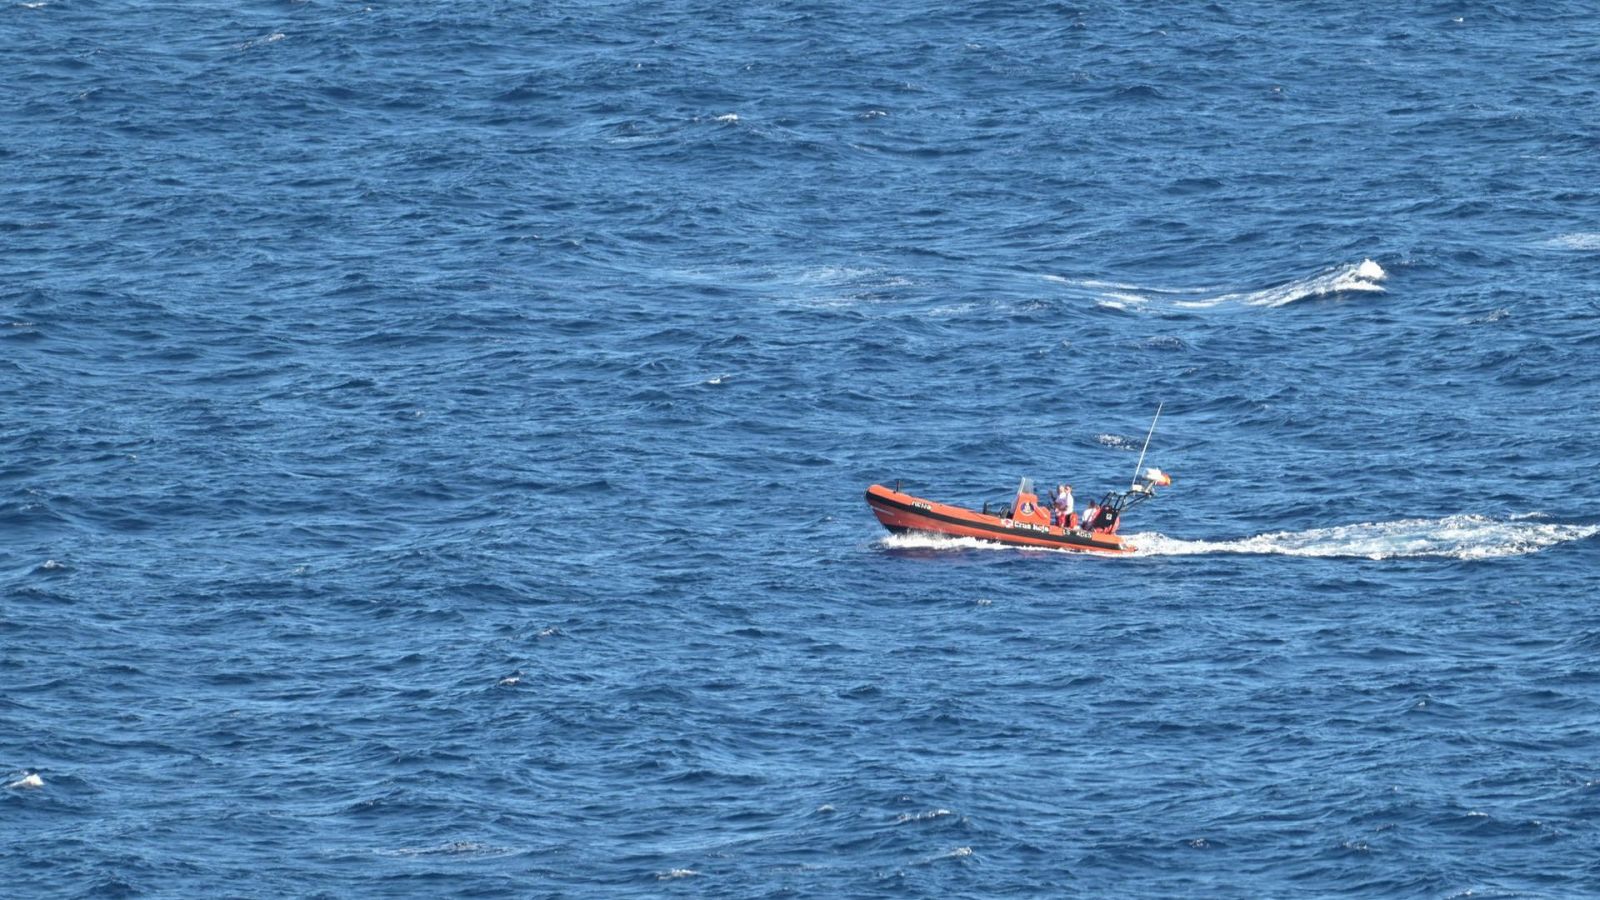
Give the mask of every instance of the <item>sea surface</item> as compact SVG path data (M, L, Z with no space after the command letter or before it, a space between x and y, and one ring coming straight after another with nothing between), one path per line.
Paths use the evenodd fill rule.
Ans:
M0 887L4 897L1579 897L1600 895L1600 21L1593 3L1073 2L128 3L38 0L0 6ZM1022 475L1089 495L1127 486L1156 406L1165 405L1146 458L1176 480L1122 526L1140 553L1115 559L887 534L861 499L875 481L962 506L1006 501Z

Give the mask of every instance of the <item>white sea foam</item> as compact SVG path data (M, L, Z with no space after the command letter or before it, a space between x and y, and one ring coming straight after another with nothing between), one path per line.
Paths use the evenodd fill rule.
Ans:
M1529 554L1569 541L1585 539L1600 533L1600 525L1587 525L1535 522L1525 515L1498 519L1480 515L1458 515L1435 519L1409 519L1386 522L1352 524L1294 532L1271 532L1240 539L1216 541L1179 539L1152 532L1125 536L1141 555L1250 554L1381 559L1404 558L1430 558L1478 559Z
M675 868L663 873L657 873L658 880L669 880L695 876L701 874L696 870L685 868Z
M1374 559L1421 558L1479 559L1523 555L1600 534L1600 526L1543 522L1538 512L1499 518L1476 515L1459 515L1433 519L1412 519L1345 525L1294 532L1282 531L1229 540L1186 540L1152 532L1123 535L1140 556L1231 554ZM1017 546L970 538L903 532L882 537L876 546L891 550L1043 552L1077 554L1073 551Z
M961 550L1012 550L1037 548L1021 548L994 542L965 537L952 537L913 532L886 535L877 544L884 549L903 550L936 550L940 551Z
M967 537L955 537L913 532L886 535L875 544L878 548L889 550L921 550L945 552L970 550L1077 555L1085 555L1080 551L1040 546L1022 546ZM993 601L979 600L978 605L987 605Z
M6 785L10 789L38 789L44 787L44 782L37 773L30 773Z
M272 43L284 40L287 34L281 33L273 33L256 40L246 41L240 44L236 45L235 49L240 50L247 50L261 44Z
M1257 290L1225 293L1189 300L1174 300L1174 306L1189 308L1203 308L1226 304L1271 307L1280 307L1303 299L1345 292L1382 292L1386 289L1378 283L1387 278L1387 273L1378 263L1365 258L1361 263L1331 268L1279 285Z
M1071 280L1052 275L1042 276L1049 280L1094 291L1097 305L1121 310L1146 308L1163 304L1179 308L1207 308L1224 305L1279 307L1305 299L1345 292L1383 292L1385 288L1380 283L1389 276L1380 264L1369 258L1357 263L1337 266L1266 288L1252 289L1229 289L1218 287L1181 287L1149 286L1102 280Z
M909 813L902 814L897 817L896 822L901 824L910 822L930 820L947 816L952 815L951 810L940 808L925 812L913 814Z
M948 851L924 857L918 861L918 865L937 865L947 860L968 858L974 854L971 846L960 846Z
M739 122L739 115L732 113L722 115L718 116L713 119L718 122L729 123Z
M1600 233L1594 232L1578 232L1563 234L1549 240L1548 245L1564 249L1587 250L1600 250Z

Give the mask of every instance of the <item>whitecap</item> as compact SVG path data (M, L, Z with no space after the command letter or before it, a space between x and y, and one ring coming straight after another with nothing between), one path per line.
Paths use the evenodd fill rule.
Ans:
M901 814L897 817L896 822L901 824L910 822L931 820L951 815L953 814L949 809L940 808L921 813L905 813Z
M658 880L669 880L695 876L700 874L699 871L687 868L675 868L666 872L657 874Z
M1097 443L1110 448L1125 450L1131 450L1139 446L1138 442L1124 436L1106 433L1101 433L1094 436Z
M10 789L38 789L44 787L44 782L37 773L30 773L6 785Z
M1378 560L1397 558L1424 558L1479 559L1523 555L1600 534L1600 525L1530 522L1526 516L1496 518L1473 514L1431 519L1413 519L1344 525L1293 532L1272 532L1239 539L1214 541L1177 539L1153 532L1125 536L1141 555L1241 554L1363 558Z
M1233 304L1274 308L1284 306L1300 300L1346 292L1384 292L1385 288L1379 283L1387 278L1388 274L1379 264L1370 259L1363 259L1362 263L1331 268L1282 284L1258 290L1230 292L1191 300L1174 300L1174 306L1186 308L1206 308L1226 304Z
M975 854L971 846L960 846L946 852L932 855L919 860L919 865L933 865L945 860L969 858Z
M1385 292L1382 282L1388 278L1388 272L1376 261L1365 257L1361 262L1332 267L1265 288L1177 287L1140 285L1123 282L1088 279L1068 279L1054 275L1043 275L1048 280L1092 291L1099 306L1120 310L1142 309L1163 304L1176 308L1199 309L1228 305L1279 307L1305 299L1347 292Z
M734 123L739 121L739 115L732 113L725 114L715 117L714 121L726 123Z
M1560 235L1551 239L1546 243L1550 246L1566 249L1583 250L1600 250L1600 232L1574 232Z

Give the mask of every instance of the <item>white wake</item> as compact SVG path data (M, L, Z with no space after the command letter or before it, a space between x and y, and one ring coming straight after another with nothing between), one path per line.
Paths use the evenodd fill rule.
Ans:
M1561 543L1588 538L1600 532L1600 526L1539 522L1532 515L1501 519L1478 515L1458 515L1434 519L1409 519L1386 522L1352 524L1294 532L1273 532L1240 539L1216 541L1175 539L1155 532L1125 536L1144 555L1250 554L1381 559L1404 558L1429 558L1479 559L1535 553Z
M884 549L899 550L934 550L941 551L964 550L1046 550L1050 548L1024 547L966 537L943 536L920 532L905 532L886 535L877 541L877 546Z
M1141 556L1232 554L1371 559L1420 558L1481 559L1531 554L1562 543L1589 538L1600 533L1600 526L1544 522L1537 513L1498 519L1481 515L1458 515L1432 519L1412 519L1344 525L1300 531L1282 531L1229 540L1187 540L1150 532L1123 535ZM1079 555L1074 551L1042 547L1023 547L966 537L953 537L919 533L885 535L875 545L890 550L1058 552Z

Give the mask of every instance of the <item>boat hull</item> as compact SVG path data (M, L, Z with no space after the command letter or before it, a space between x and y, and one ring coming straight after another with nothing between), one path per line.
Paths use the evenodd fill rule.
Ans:
M1135 548L1116 535L1022 522L919 498L881 485L871 485L864 498L882 525L891 532L917 532L943 536L966 537L1013 545L1114 555L1134 552Z

